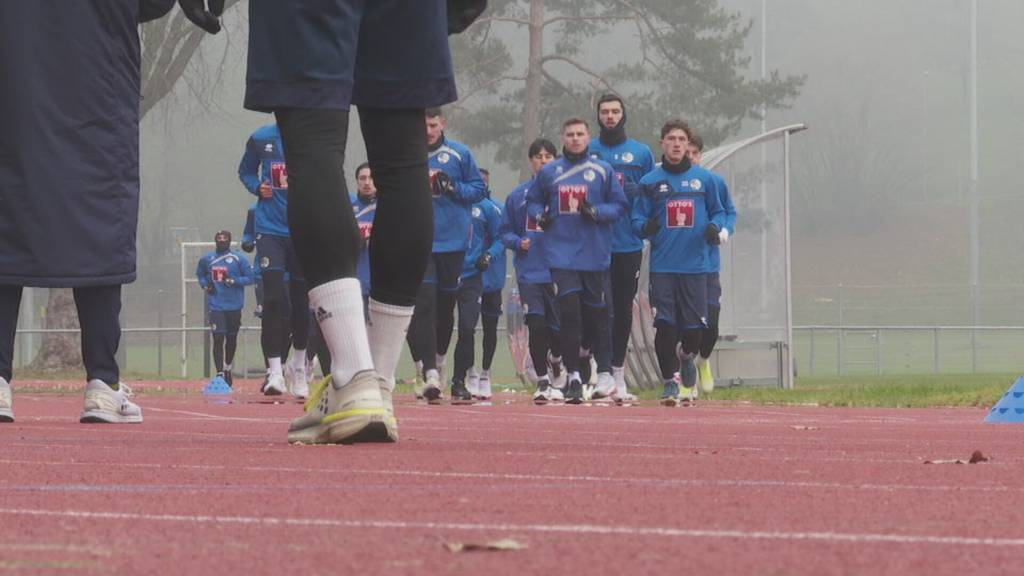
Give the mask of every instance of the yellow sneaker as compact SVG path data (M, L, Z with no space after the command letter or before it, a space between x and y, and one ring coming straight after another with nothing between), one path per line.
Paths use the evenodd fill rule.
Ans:
M392 418L381 395L381 387L386 385L375 371L368 370L357 373L345 386L337 387L330 376L324 378L316 387L305 404L305 414L290 423L287 440L291 443L311 444L383 442L394 442L387 422Z
M709 393L713 392L714 386L714 380L709 360L698 356L699 360L697 361L698 373L698 379L701 392L705 393Z

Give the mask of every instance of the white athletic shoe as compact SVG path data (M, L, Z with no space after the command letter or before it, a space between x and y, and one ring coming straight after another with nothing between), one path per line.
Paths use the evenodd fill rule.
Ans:
M80 423L141 423L143 420L141 408L132 402L128 398L132 393L130 388L124 383L119 384L119 389L115 390L99 379L89 380L85 390L83 411L80 417Z
M553 387L561 390L564 389L567 382L567 374L561 359L560 357L553 357L549 352L547 356L548 374Z
M637 397L628 392L627 384L624 375L624 367L616 367L612 366L612 375L615 381L616 389L611 398L618 404L630 404L637 401Z
M548 398L551 403L564 403L565 397L562 389L552 386L548 392Z
M490 370L485 370L480 373L478 379L478 389L477 396L482 400L489 400L492 396L492 387L491 383Z
M475 398L479 396L480 375L474 367L467 372L466 381L466 387L469 393Z
M330 376L322 380L304 406L304 415L292 421L288 431L288 442L295 444L319 444L336 443L347 444L359 442L394 442L397 437L397 427L392 431L388 425L394 420L381 394L383 387L382 380L373 369L357 373L347 384L339 387L334 385Z
M425 378L425 384L423 392L423 396L427 400L429 404L440 404L442 395L441 382L438 371L433 369L431 369L426 371Z
M262 390L263 394L267 396L276 396L283 395L286 391L286 387L285 380L282 374L278 373L269 373Z
M600 372L597 376L597 380L596 384L593 388L592 394L592 398L596 400L609 398L613 396L617 388L615 380L612 374L607 372Z
M545 379L539 381L532 399L535 405L546 405L550 400L550 383Z
M304 357L291 364L292 381L289 386L291 393L296 399L306 399L309 395L309 387L308 374Z
M0 377L0 423L5 423L14 422L14 418L12 408L12 392L9 384L4 378Z

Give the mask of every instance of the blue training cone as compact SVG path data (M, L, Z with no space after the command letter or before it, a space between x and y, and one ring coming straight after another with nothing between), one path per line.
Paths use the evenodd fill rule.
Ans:
M991 410L984 421L987 423L1024 423L1024 376L1018 378L1015 382Z
M220 376L214 376L204 388L202 394L209 400L215 402L228 402L233 389L228 385L224 378Z

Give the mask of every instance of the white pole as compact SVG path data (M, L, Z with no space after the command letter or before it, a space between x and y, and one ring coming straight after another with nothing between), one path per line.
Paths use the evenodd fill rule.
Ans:
M768 279L768 232L763 222L760 238L761 259L760 298L761 309L764 310L767 305ZM766 56L767 44L767 0L761 0L761 39L760 70L762 82L766 80L767 74L767 60ZM766 144L761 143L761 167L762 171L759 190L760 200L760 209L763 218L767 219L766 165L767 163ZM766 101L763 101L761 107L761 135L767 132L767 123L766 119L767 109Z
M793 329L792 298L791 242L790 223L790 138L791 134L788 130L784 136L784 208L785 244L784 248L785 256L786 321L786 343L784 375L785 380L782 384L784 388L794 388Z
M979 229L979 176L978 153L979 140L978 125L978 0L971 0L970 9L970 69L969 73L970 157L969 194L970 218L970 273L971 321L973 326L977 326L979 321L979 258L980 254ZM977 338L976 331L972 330L972 371L976 362Z
M187 378L187 295L186 273L187 271L186 264L186 242L179 243L180 248L181 282L181 312L180 316L181 326L181 343L180 356L181 376L183 379Z

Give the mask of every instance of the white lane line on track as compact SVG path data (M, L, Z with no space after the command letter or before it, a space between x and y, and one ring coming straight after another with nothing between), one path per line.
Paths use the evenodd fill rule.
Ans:
M164 409L150 407L146 407L144 411L151 412L178 414L182 415L199 417L212 420L221 421L232 421L255 422L261 423L278 422L286 423L291 421L286 419L255 418L249 417L234 417L215 414L182 410Z
M619 525L473 523L425 522L390 520L268 517L100 512L73 510L41 510L10 508L0 508L0 515L13 516L50 517L64 519L183 523L192 524L318 527L426 530L591 534L595 535L654 536L670 538L696 538L750 540L815 541L863 544L881 543L1005 547L1024 547L1024 538L982 538L978 537L857 533L724 530L711 530L662 527L635 527Z
M738 488L761 487L795 489L836 489L892 492L913 491L1005 493L1024 492L1024 487L993 486L932 485L880 484L770 480L652 478L625 478L591 475L506 474L506 473L367 469L257 466L186 465L176 464L172 468L208 471L234 471L288 473L323 473L464 480L472 479L498 480L515 482L530 481L549 483L580 483L638 485L653 487L671 486L682 487L703 487ZM1 464L63 466L143 468L167 469L168 464L123 463L109 462L43 462L19 460L0 460Z

